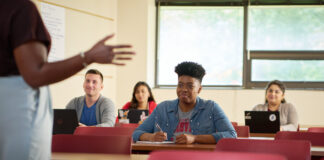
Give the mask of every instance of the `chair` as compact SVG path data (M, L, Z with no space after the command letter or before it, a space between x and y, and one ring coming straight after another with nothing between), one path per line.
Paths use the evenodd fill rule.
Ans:
M231 124L234 126L232 127L237 126L238 126L238 123L236 122L231 122Z
M324 133L324 127L310 127L310 129L309 127L307 131L310 132L317 132Z
M297 130L298 131L300 131L300 125L298 123Z
M316 146L324 146L324 133L305 132L298 132L284 131L280 131L279 133L278 131L275 137L276 140L283 140L281 139L290 140L307 140L311 142L311 145Z
M93 153L126 154L131 154L131 137L129 136L97 136L75 135L67 135L60 134L56 135L53 135L52 140L52 152L63 152L84 153Z
M79 127L74 131L74 135L94 135L99 136L116 135L126 135L131 136L133 132L136 128L128 127Z
M245 139L235 139L225 138L220 140L219 140L216 146L216 151L229 151L250 152L264 153L279 154L284 156L289 160L310 160L311 158L311 154L310 149L311 147L310 142L306 141L284 140L267 140Z
M249 137L250 135L250 131L249 126L234 126L235 129L237 133L238 138L239 137Z
M131 123L127 124L123 123L117 123L116 122L115 127L125 127L136 128L140 125L136 123Z
M272 154L250 153L234 152L220 152L200 151L153 151L149 156L148 160L286 160L285 156L280 155Z

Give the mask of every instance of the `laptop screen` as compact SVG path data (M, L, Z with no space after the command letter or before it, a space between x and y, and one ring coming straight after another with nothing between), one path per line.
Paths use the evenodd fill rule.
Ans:
M118 118L120 123L140 123L142 122L147 118L148 114L148 110L144 110L130 109L119 109L118 112Z
M71 109L54 109L54 113L53 130L53 134L73 134L73 133L77 126L78 128L78 123L77 114L75 110Z
M250 133L275 133L279 131L280 129L280 121L279 112L277 111L274 112L270 111L245 111L245 125L249 126L250 128Z

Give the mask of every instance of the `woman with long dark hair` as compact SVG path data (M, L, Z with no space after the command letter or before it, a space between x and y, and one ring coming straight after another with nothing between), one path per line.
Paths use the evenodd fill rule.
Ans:
M145 110L149 110L149 114L151 114L155 108L156 106L155 100L153 95L151 89L147 83L142 81L139 81L134 87L133 91L132 98L131 102L126 103L123 107L123 109L136 109Z
M140 81L136 83L133 90L132 97L131 101L126 103L122 108L123 109L133 109L144 110L148 110L149 112L149 114L151 114L157 105L155 102L154 96L153 95L151 89L147 83L143 81ZM117 116L116 123L120 122L119 121Z
M266 88L265 103L263 104L259 104L252 109L255 111L279 111L280 117L280 130L287 131L296 131L298 127L298 117L297 112L295 108L292 103L287 103L285 99L285 92L286 88L284 84L280 81L279 80L275 80L270 82L269 82Z

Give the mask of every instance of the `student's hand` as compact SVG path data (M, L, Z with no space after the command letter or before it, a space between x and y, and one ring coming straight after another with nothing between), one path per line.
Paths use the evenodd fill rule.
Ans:
M182 144L191 144L195 142L196 135L195 137L195 135L187 134L182 134L177 136L176 135L176 139L175 143Z
M80 123L79 122L79 127L87 127L87 125Z
M130 48L133 46L129 45L106 45L105 42L110 39L114 36L114 34L110 34L112 35L107 36L101 40L96 43L89 51L85 52L86 63L89 64L93 62L106 64L125 65L124 63L117 63L113 62L114 58L116 60L123 60L121 61L127 60L131 60L131 58L129 57L119 57L115 58L116 55L131 55L135 54L134 52L126 51L114 51L114 49L121 49Z
M150 141L156 141L161 142L165 140L167 140L167 133L163 132L157 132L153 133L150 139Z

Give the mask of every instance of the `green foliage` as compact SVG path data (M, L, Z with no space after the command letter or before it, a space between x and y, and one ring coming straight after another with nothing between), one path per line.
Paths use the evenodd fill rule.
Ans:
M242 85L243 69L243 7L178 7L173 6L169 7L161 7L159 20L158 75L160 84L176 84L176 76L170 76L175 65L185 60L194 61L202 64L206 68L207 74L203 82L204 85ZM249 7L248 36L248 50L324 50L324 7L304 6L284 6L276 7L272 6L262 7ZM252 80L261 81L267 81L275 79L279 79L285 81L324 81L324 60L313 61L301 60L297 61L281 60L255 60L252 65Z

